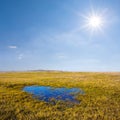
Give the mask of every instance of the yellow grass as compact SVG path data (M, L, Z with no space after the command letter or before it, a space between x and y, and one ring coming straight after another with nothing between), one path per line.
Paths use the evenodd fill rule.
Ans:
M0 73L0 120L119 120L120 118L120 73L98 73L72 72L11 72L7 73ZM23 91L22 90L23 87L29 85L40 85L44 86L61 87L65 87L70 88L75 87L80 88L85 91L85 95L79 95L78 94L77 99L81 101L80 104L75 105L70 107L65 103L63 102L59 102L59 101L54 105L32 98L32 95L29 94Z

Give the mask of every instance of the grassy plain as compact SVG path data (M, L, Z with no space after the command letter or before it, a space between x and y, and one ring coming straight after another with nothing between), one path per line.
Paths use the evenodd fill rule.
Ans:
M7 73L0 73L0 120L120 120L120 73L105 73L73 72L9 72ZM54 105L35 99L33 99L31 95L23 91L22 90L23 87L29 85L41 85L46 86L61 87L65 87L70 88L75 87L80 88L85 91L85 95L78 95L77 99L81 101L80 104L75 105L71 107L70 107L65 103L59 102L59 101Z

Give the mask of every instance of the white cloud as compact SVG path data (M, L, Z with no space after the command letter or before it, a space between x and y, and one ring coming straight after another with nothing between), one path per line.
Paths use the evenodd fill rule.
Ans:
M21 60L23 58L23 54L19 54L18 59Z
M66 59L67 57L67 55L63 53L56 53L55 56L55 58L60 59Z
M18 47L16 46L7 46L11 49L16 49Z
M67 31L69 32L57 33L51 33L50 37L49 35L49 40L53 41L54 42L63 42L65 44L71 45L77 47L81 46L85 46L91 44L92 41L91 40L89 37L84 35L85 34L80 34L80 30L75 29L77 30Z
M58 58L62 58L60 59L65 58L67 57L64 55L59 55Z

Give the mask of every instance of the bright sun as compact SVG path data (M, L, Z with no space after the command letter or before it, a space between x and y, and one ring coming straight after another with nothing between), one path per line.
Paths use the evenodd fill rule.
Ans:
M95 28L96 29L101 27L102 25L102 19L98 16L90 16L90 18L88 18L88 21L89 27Z
M101 14L97 12L94 11L96 10L92 10L92 12L87 15L82 15L82 16L84 19L83 28L88 29L86 30L90 30L91 34L92 33L96 31L103 31L103 28L105 24L105 19L104 14Z

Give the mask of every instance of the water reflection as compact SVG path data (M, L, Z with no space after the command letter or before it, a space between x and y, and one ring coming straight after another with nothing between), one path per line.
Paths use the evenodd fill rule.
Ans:
M67 89L69 88L57 88L42 86L27 86L23 88L24 91L29 93L33 94L33 97L36 97L41 100L48 102L55 100L67 101L77 103L78 103L80 102L76 99L75 98L79 92L81 94L85 93L80 89L76 88Z

